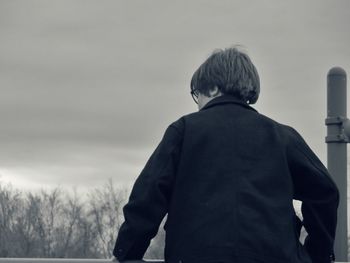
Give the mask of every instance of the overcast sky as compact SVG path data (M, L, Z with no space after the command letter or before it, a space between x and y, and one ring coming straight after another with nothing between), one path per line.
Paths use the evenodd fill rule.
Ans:
M257 104L251 105L261 113L296 128L326 166L325 124L326 110L326 74L332 66L340 66L350 73L350 1L303 1L299 0L287 1L245 1L179 0L175 1L153 0L96 1L58 0L54 1L0 0L0 182L11 182L14 186L26 189L56 186L86 188L103 184L111 177L115 183L130 184L137 177L169 124L183 115L198 110L189 93L189 82L194 71L210 54L215 48L224 48L234 44L242 44L257 67L261 81L261 94Z

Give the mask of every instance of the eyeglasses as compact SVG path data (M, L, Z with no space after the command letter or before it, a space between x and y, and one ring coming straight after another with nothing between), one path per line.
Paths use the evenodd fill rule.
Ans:
M199 94L197 89L193 89L192 91L191 89L191 95L195 103L198 104L198 98Z

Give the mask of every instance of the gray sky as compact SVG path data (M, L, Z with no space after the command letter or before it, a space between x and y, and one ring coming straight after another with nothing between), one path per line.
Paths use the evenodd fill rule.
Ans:
M130 184L135 180L169 124L183 115L198 110L189 93L189 82L194 71L215 48L223 48L235 44L243 44L259 72L261 80L261 95L257 103L253 105L259 112L297 129L326 165L325 125L326 109L326 74L332 66L341 66L350 73L350 1L295 0L291 1L209 1L189 0L173 1L156 0L140 1L79 1L75 0L37 1L0 0L0 180L25 189L56 186L84 188L104 184L109 177L119 184Z

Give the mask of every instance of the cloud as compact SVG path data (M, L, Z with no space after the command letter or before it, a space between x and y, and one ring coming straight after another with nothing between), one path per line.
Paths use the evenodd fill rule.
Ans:
M224 47L237 43L245 45L260 74L262 86L261 96L255 107L261 112L279 121L296 127L320 156L325 161L324 140L325 96L326 74L330 67L338 65L350 70L349 49L350 38L348 31L350 5L348 1L340 1L335 5L327 1L295 1L291 2L271 1L255 1L246 3L235 1L176 1L169 3L158 0L143 2L131 1L106 1L102 4L97 1L2 1L0 11L0 32L2 37L0 53L0 173L14 181L37 184L74 184L93 185L99 180L114 176L119 181L133 180L159 141L167 126L182 115L197 110L189 95L189 83L192 73L214 48Z

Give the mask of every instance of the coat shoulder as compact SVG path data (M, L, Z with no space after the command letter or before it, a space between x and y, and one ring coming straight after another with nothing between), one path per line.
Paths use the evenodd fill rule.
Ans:
M259 113L259 114L261 118L266 120L266 121L271 123L278 127L281 131L287 134L294 135L292 134L298 133L294 128L289 125L279 122L265 115Z

